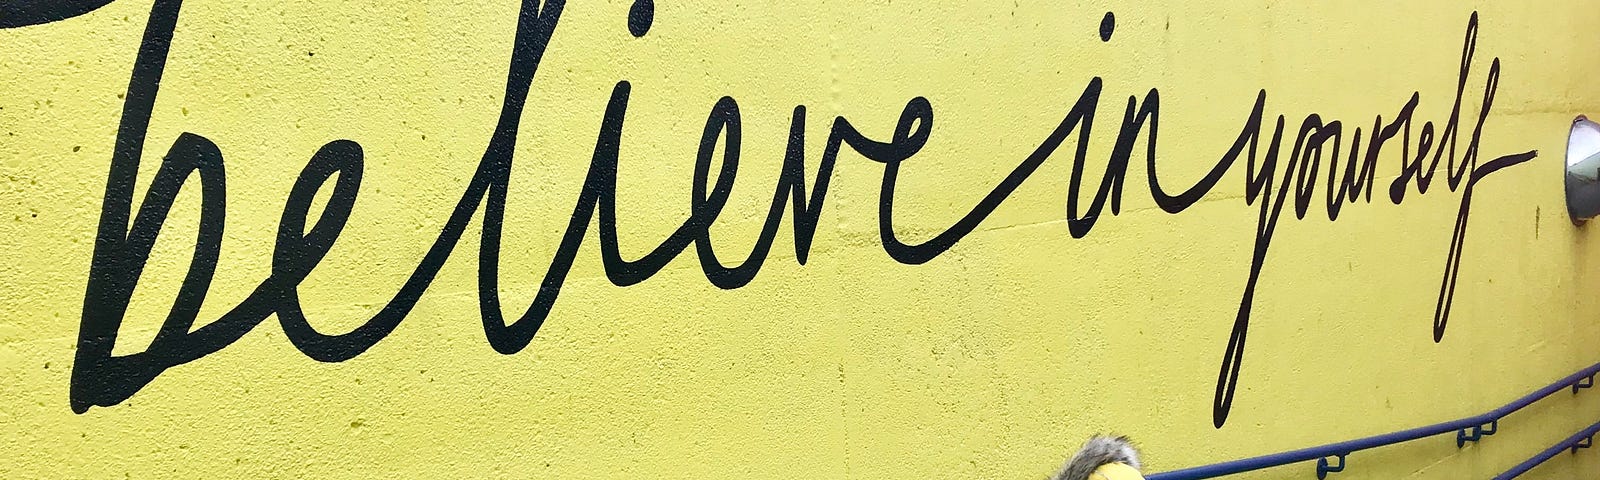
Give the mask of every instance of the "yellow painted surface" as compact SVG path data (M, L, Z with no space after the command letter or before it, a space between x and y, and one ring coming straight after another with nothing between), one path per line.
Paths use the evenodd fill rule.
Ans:
M1389 123L1417 91L1410 154L1427 120L1442 134L1453 103L1468 19L1479 12L1475 54L1461 104L1459 150L1479 118L1492 61L1500 60L1498 87L1482 129L1479 163L1536 149L1538 156L1475 183L1448 329L1436 344L1432 325L1465 187L1450 188L1442 162L1426 195L1410 182L1399 206L1388 195L1403 166L1400 139L1381 150L1372 195L1327 218L1327 171L1317 172L1304 220L1296 218L1291 186L1254 291L1247 351L1226 423L1213 422L1218 375L1251 268L1262 198L1249 204L1243 156L1197 201L1176 215L1159 209L1148 188L1144 135L1134 144L1115 217L1106 209L1085 237L1074 239L1066 218L1076 133L952 248L918 265L887 254L878 226L885 164L842 146L805 262L796 261L793 205L788 203L760 271L740 289L711 285L692 245L638 284L609 277L593 222L547 320L525 347L503 355L486 340L478 301L482 202L437 275L393 332L347 361L321 362L301 353L274 315L215 352L163 371L125 399L72 408L81 325L105 299L85 298L129 81L153 7L152 0L119 0L80 16L0 32L0 359L0 478L741 478L1001 479L1046 477L1091 433L1112 430L1138 439L1154 472L1327 443L1481 413L1600 359L1600 238L1567 220L1559 178L1568 124L1579 113L1600 114L1600 12L1592 2L1239 2L657 1L648 34L629 35L629 1L574 1L564 7L525 100L506 189L497 289L507 316L517 319L533 299L573 215L613 88L625 80L630 89L616 175L615 216L622 259L639 259L691 217L695 160L708 113L724 95L736 100L742 129L737 179L709 237L723 265L741 261L756 244L779 180L795 106L805 106L805 182L809 196L836 116L873 140L889 142L903 111L924 97L933 118L924 144L898 166L892 230L902 242L925 242L956 223L1049 137L1095 77L1102 83L1077 208L1088 210L1117 139L1128 97L1160 90L1157 165L1164 190L1175 195L1202 178L1237 139L1259 93L1265 91L1262 156L1279 114L1287 135L1268 201L1276 201L1295 136L1308 113L1345 125L1340 174L1357 126L1365 154L1376 117ZM394 300L467 191L501 114L518 17L517 1L185 1L180 9L131 194L137 212L167 151L186 131L216 144L227 180L217 268L195 325L224 316L269 277L286 198L314 153L336 139L359 143L365 166L348 223L297 292L311 326L329 335L351 331ZM1342 479L1487 478L1600 418L1600 393L1561 393L1501 422L1501 433L1461 450L1446 436L1352 455ZM133 293L112 352L120 358L149 349L190 267L203 203L198 176L184 184ZM1600 478L1600 455L1587 451L1555 457L1531 478ZM1313 478L1308 463L1258 473L1252 478ZM85 389L130 381L85 370L77 381ZM1101 42L1101 18L1114 11L1115 34ZM334 184L327 183L310 215L314 223Z

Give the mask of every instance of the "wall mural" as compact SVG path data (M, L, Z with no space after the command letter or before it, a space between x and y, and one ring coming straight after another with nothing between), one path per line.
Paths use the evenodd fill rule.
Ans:
M1458 2L1108 2L525 0L240 0L0 1L0 239L0 412L0 478L1030 478L1049 476L1094 433L1132 437L1146 474L1320 445L1477 415L1597 361L1600 255L1591 254L1595 222L1577 226L1567 214L1561 173L1574 116L1600 114L1599 9L1560 0L1462 5ZM1342 478L1488 478L1592 422L1600 396L1562 390L1467 449L1444 437L1354 454ZM1581 453L1550 459L1539 474L1590 478L1600 457ZM1293 478L1313 472L1303 463L1241 478Z
M998 184L955 223L925 242L903 242L894 228L897 177L933 134L934 106L924 97L909 98L895 125L857 125L842 116L834 118L817 172L805 172L806 106L795 106L783 167L754 250L726 264L709 234L709 224L723 212L739 169L742 121L737 99L725 96L709 109L695 164L691 215L657 246L641 254L620 251L615 203L619 151L632 84L617 80L603 114L588 172L559 247L525 316L507 322L498 293L502 218L525 99L552 37L557 34L565 1L523 0L512 46L500 119L468 186L433 244L388 303L356 330L342 334L325 334L312 327L300 307L298 286L337 241L360 194L364 152L356 140L330 141L312 156L285 200L272 257L272 274L220 319L193 329L218 265L226 208L225 158L203 132L183 134L168 150L142 201L133 198L146 132L183 0L156 0L129 83L104 198L72 374L71 407L76 412L123 402L171 367L201 359L233 343L271 316L277 318L288 340L309 357L329 363L355 358L382 340L403 321L461 241L468 224L480 215L484 226L477 245L479 312L488 343L501 354L523 351L548 318L592 224L599 239L605 276L617 286L646 281L691 246L708 281L724 289L740 289L759 274L786 215L791 218L796 262L805 264L825 203L834 166L844 148L882 165L877 227L883 250L897 262L916 266L940 256L966 237L1064 144L1075 138L1071 180L1065 198L1069 234L1076 239L1089 235L1098 221L1120 213L1127 168L1142 134L1149 195L1167 214L1180 214L1210 192L1241 162L1246 203L1260 211L1253 253L1227 344L1223 346L1213 405L1213 423L1220 429L1228 418L1242 370L1256 286L1286 204L1301 221L1320 203L1329 221L1338 219L1344 204L1371 203L1384 147L1402 150L1398 174L1378 195L1398 207L1411 192L1426 194L1441 166L1447 190L1460 196L1454 232L1445 255L1433 322L1433 341L1441 342L1446 332L1467 233L1474 186L1495 173L1536 158L1537 152L1479 153L1485 122L1492 110L1503 65L1497 56L1484 70L1476 61L1478 15L1467 20L1453 96L1450 116L1436 121L1413 118L1422 96L1418 91L1388 117L1377 113L1369 129L1311 112L1299 121L1267 113L1268 91L1259 91L1235 141L1203 178L1191 185L1163 185L1156 168L1161 96L1157 88L1128 98L1103 178L1087 180L1083 174L1103 81L1094 77L1052 132ZM174 202L186 184L202 192L199 238L176 302L149 348L134 355L111 355L134 289ZM0 18L10 28L55 21L92 11L109 1L16 4ZM634 37L646 37L654 21L653 1L636 0L626 26ZM316 192L331 183L333 195L317 219L308 218ZM1117 24L1113 11L1100 21L1099 40L1113 43ZM1482 99L1463 98L1469 82L1483 83ZM1462 101L1479 102L1477 118L1462 118ZM1094 192L1084 206L1085 185Z

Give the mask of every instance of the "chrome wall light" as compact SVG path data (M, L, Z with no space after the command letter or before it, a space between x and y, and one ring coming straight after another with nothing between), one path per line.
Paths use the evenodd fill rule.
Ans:
M1567 147L1565 169L1565 191L1567 207L1573 222L1580 225L1588 220L1600 215L1600 125L1584 116L1578 116L1571 126Z

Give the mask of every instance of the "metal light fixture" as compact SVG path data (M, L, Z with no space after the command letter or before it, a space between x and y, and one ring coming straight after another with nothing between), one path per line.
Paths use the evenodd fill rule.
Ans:
M1600 215L1600 125L1583 116L1579 116L1574 121L1571 128L1567 147L1565 169L1565 189L1567 208L1574 223L1581 224L1590 219Z

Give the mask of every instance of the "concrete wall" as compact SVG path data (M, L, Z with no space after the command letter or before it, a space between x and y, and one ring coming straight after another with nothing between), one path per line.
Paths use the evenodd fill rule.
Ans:
M1369 435L1481 413L1600 359L1600 257L1593 231L1568 221L1560 183L1567 127L1578 113L1600 114L1600 10L1591 2L1213 2L707 1L381 2L97 0L52 3L8 1L0 5L0 238L0 478L1043 478L1090 433L1111 430L1137 438L1155 472ZM1447 436L1355 455L1340 479L1486 478L1600 418L1600 394L1560 394L1502 422L1500 434L1460 450ZM1600 454L1562 455L1532 473L1539 478L1600 477ZM1312 478L1305 464L1265 472L1257 478Z

